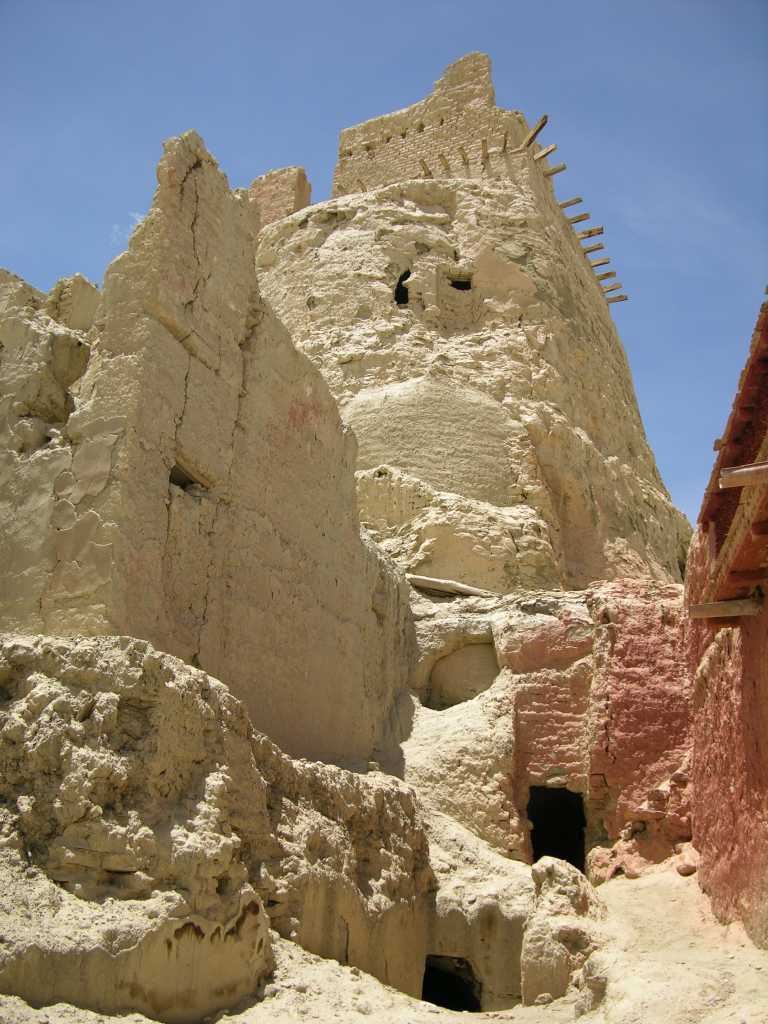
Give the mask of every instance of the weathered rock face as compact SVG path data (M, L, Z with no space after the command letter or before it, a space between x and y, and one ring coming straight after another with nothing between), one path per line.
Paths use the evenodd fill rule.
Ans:
M298 344L322 370L357 437L363 518L404 567L430 576L447 575L500 593L521 587L583 587L594 580L649 575L661 580L679 580L689 531L685 520L671 505L644 436L627 362L598 282L530 149L508 153L509 179L409 181L323 203L263 229L256 262L261 290Z
M583 593L541 593L505 598L422 598L414 605L421 658L411 682L417 696L400 705L400 719L406 737L388 766L402 772L431 812L448 815L505 856L531 861L532 788L581 795L588 873L598 883L619 871L633 876L672 855L677 844L690 840L689 779L687 767L691 741L691 685L679 654L681 638L681 590L675 585L628 580L598 585Z
M109 267L95 323L88 335L82 285L58 286L43 310L43 298L12 277L6 281L1 315L3 392L0 479L6 521L16 524L3 539L0 611L5 628L45 633L116 633L142 637L225 680L245 702L254 722L295 754L363 763L370 755L395 694L407 672L410 648L407 601L389 564L359 533L354 480L355 445L321 376L299 352L258 294L252 266L259 204L245 192L233 192L198 137L192 133L168 144L158 170L159 185L150 214L134 233L127 251Z
M0 952L0 991L17 994L38 1005L62 1000L111 1013L136 1008L160 1020L189 1022L256 992L270 967L268 923L309 950L359 966L404 991L419 994L427 930L426 894L431 883L426 844L409 790L382 774L362 777L328 766L292 762L269 739L253 731L244 708L221 683L142 642L117 637L74 640L5 637L0 648L0 796L2 803L3 946Z

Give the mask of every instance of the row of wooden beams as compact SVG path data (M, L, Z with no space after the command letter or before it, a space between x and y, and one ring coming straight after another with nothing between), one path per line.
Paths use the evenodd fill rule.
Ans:
M762 601L759 597L748 598L715 602L691 606L689 612L692 619L735 618L758 615L762 608Z
M719 485L721 489L756 486L768 484L768 461L737 467L722 469L719 475Z

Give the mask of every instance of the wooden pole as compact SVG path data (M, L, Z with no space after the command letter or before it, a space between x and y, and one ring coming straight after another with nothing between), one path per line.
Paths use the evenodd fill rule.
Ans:
M602 286L603 293L606 294L620 289L624 286L619 282L615 282L607 286Z
M540 160L546 157L557 150L557 144L551 144L546 147L535 153L533 159L536 161Z
M599 281L605 280L616 276L616 271L610 271L600 274L596 275L596 279Z
M737 467L722 469L719 475L719 485L720 489L740 487L758 486L768 484L768 461Z
M573 225L587 220L589 219L591 215L588 211L579 215L567 218L568 222Z
M626 301L628 300L628 295L621 295L619 296L613 296L606 299L606 301L608 304Z
M545 177L550 177L563 171L567 169L567 165L565 163L561 163L551 168L545 169L543 173Z
M582 252L586 255L597 251L604 250L605 246L601 241L600 243L595 243L582 249Z
M575 197L563 202L561 202L558 204L561 209L566 209L583 202L583 197Z
M524 140L522 144L523 147L529 147L536 139L548 122L548 115L544 114L534 126Z
M604 226L598 226L577 233L577 239L586 239L601 235L604 233Z
M762 600L758 598L739 599L723 601L691 606L689 612L691 619L704 619L730 617L755 616L762 610Z
M598 267L606 265L610 263L611 261L609 257L603 257L593 261L589 261L590 267L594 269Z

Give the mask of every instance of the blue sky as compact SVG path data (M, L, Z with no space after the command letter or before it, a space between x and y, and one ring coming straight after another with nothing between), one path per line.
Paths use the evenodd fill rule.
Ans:
M498 0L270 2L146 0L119 2L0 0L0 139L0 263L45 290L59 277L79 271L97 282L150 202L162 139L195 127L236 187L271 168L300 163L308 170L315 201L328 198L339 129L413 102L425 95L447 64L473 49L492 55L498 105L522 110L531 121L546 111L551 119L543 141L555 142L569 169L557 179L561 196L582 195L596 222L605 224L607 249L632 300L612 308L631 363L646 430L675 503L694 518L713 461L712 442L724 425L768 278L768 8L764 0L655 0L587 4Z

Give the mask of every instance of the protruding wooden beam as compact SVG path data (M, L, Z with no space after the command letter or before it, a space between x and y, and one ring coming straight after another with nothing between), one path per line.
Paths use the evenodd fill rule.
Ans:
M744 466L721 469L719 476L719 488L724 489L728 488L758 486L768 484L768 461Z
M591 215L589 212L587 212L571 217L567 218L568 222L573 225L587 220L589 219Z
M543 173L545 177L550 177L563 171L567 169L567 165L564 163L562 163L550 168L545 169Z
M425 177L432 178L432 173L428 165L424 159L420 159L419 162L421 170Z
M728 580L737 583L760 583L768 581L768 567L763 568L747 570L731 570L728 574Z
M460 157L465 166L469 167L469 158L463 146L459 145L457 148Z
M689 612L691 619L709 619L713 618L753 616L759 614L762 608L762 600L758 598L743 598L690 606Z
M602 286L603 293L606 294L620 289L624 286L619 282L615 282L606 286Z
M443 153L438 153L438 160L443 170L450 173L451 170L449 162L447 158Z
M620 295L618 296L613 296L606 299L606 301L608 304L626 301L628 301L628 295Z
M616 271L609 271L604 273L596 275L596 280L600 281L615 277L616 277Z
M565 201L561 202L558 204L561 209L566 209L583 202L583 197L575 197Z
M577 238L581 240L598 236L604 234L604 226L598 226L577 233Z
M544 114L536 123L524 140L522 144L523 147L529 147L536 139L548 122L548 115Z
M582 252L586 255L597 251L604 250L605 246L601 241L600 243L595 243L582 249Z
M481 160L484 165L489 163L490 158L487 139L483 138L481 141Z
M494 596L491 592L470 586L456 581L411 574L406 574L406 578L410 585L419 590L429 590L442 593L471 596Z
M557 144L551 144L546 147L535 153L533 159L536 161L543 159L549 155L557 150Z
M609 257L603 257L593 261L588 261L591 268L595 269L595 268L609 264L611 261Z

